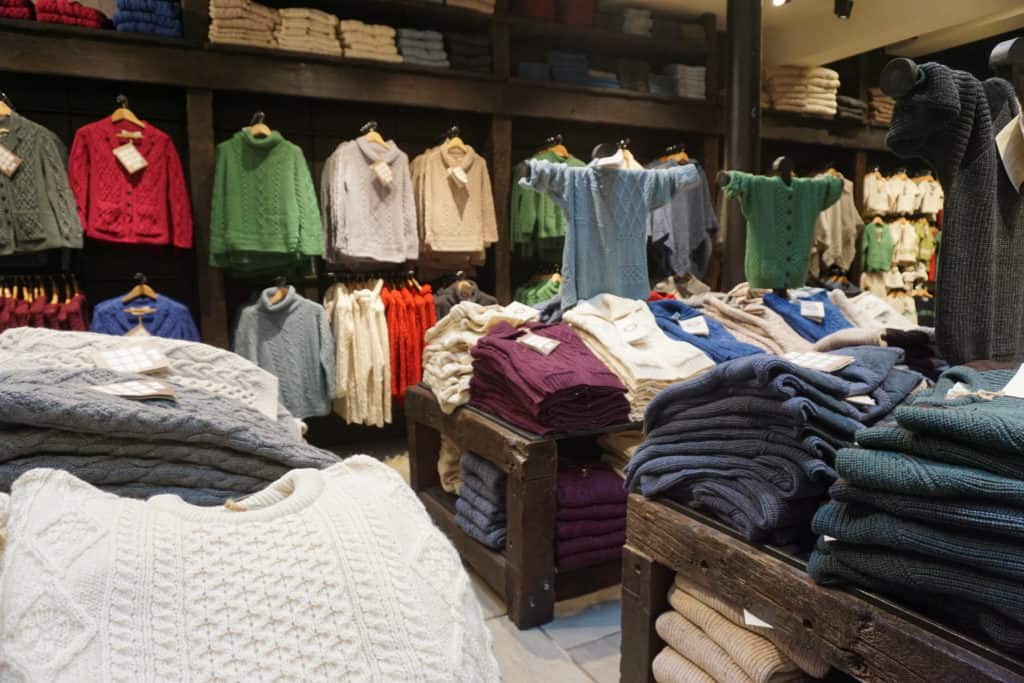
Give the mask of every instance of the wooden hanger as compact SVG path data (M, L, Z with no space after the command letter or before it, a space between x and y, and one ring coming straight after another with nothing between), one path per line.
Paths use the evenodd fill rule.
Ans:
M0 117L9 117L13 112L13 107L7 95L2 91L0 91ZM10 132L8 128L4 127L0 127L0 135L5 135Z
M141 128L145 128L146 124L137 117L128 107L128 98L122 94L117 96L116 100L118 107L111 116L111 121L115 123L123 121L127 121Z
M268 137L272 135L272 130L265 123L265 114L261 111L257 111L253 116L249 126L244 129L250 133L253 137Z
M407 272L407 284L411 286L415 287L418 292L421 292L423 288L416 278L414 269Z
M445 134L445 138L442 144L442 148L446 150L456 149L463 152L469 151L468 150L467 146L460 137L461 132L459 126L452 126Z
M122 303L126 304L136 299L144 297L154 300L158 300L158 296L155 290L147 284L147 277L142 273L137 273L134 277L136 284L122 299ZM79 293L76 281L76 294Z
M564 159L568 159L571 155L563 143L563 137L561 132L547 138L538 148L537 154L552 153Z
M278 288L271 296L269 301L270 305L276 305L288 295L289 291L287 284L287 279L283 276L278 276L272 283L272 285Z
M378 125L376 121L368 121L360 130L364 139L368 142L377 144L386 148L390 149L390 146L381 135L378 130Z

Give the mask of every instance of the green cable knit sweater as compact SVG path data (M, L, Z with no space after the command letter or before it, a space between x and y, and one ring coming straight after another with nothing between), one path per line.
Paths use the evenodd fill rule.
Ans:
M243 274L258 274L286 270L296 265L306 257L323 255L324 239L316 193L304 155L299 147L285 139L276 130L268 137L257 139L244 129L218 145L211 217L210 265Z

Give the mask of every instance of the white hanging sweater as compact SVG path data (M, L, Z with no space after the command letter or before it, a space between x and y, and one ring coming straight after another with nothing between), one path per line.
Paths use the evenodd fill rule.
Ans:
M458 554L431 521L413 493L394 471L369 457L356 456L326 470L294 470L268 488L241 501L246 511L190 506L174 496L157 496L144 503L106 494L60 470L30 470L14 484L10 498L0 597L0 680L55 683L190 681L357 682L436 681L440 683L498 681L498 667L490 649L491 637Z

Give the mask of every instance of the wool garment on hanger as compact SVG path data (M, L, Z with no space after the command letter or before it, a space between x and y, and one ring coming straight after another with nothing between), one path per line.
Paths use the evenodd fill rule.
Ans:
M656 170L626 170L597 166L595 161L582 169L531 159L527 163L528 175L519 181L526 187L548 193L566 212L569 221L562 263L562 307L569 310L577 301L606 293L634 299L645 299L649 289L645 233L648 212L667 203L678 190L698 182L698 170L692 165Z
M390 396L402 401L408 387L418 384L422 380L424 338L426 333L437 321L437 306L430 284L417 287L410 284L403 287L386 287L380 295L384 303L390 349L391 369Z
M524 187L517 180L526 173L526 161L522 161L512 170L513 184L511 191L510 208L511 240L515 253L525 257L553 263L561 263L566 227L565 212L547 194ZM572 156L565 158L549 149L531 158L574 167L586 166L584 162Z
M419 241L415 204L408 158L393 141L388 141L385 147L361 137L354 140L343 142L326 161L322 172L320 193L323 225L327 238L326 257L329 263L345 263L348 258L395 264L416 260L419 255Z
M53 330L84 331L89 328L89 311L84 294L78 293L65 302L52 303L44 297L37 297L30 302L14 297L0 297L0 332L10 329L26 327L47 328Z
M90 330L94 332L122 336L141 325L148 334L153 336L190 341L200 341L199 333L188 307L166 295L161 294L155 300L148 297L138 297L126 304L120 296L98 303L94 308ZM137 316L129 312L132 308L145 309L153 309L153 312Z
M114 122L109 116L78 129L72 147L68 173L71 186L78 204L79 216L86 236L97 240L122 243L156 245L172 245L179 248L191 248L193 244L192 210L181 162L173 141L167 134L149 123L141 129L127 120ZM132 144L147 163L146 167L131 174L119 161L113 151L125 144ZM121 138L120 133L141 134L141 138Z
M481 290L475 281L469 280L459 280L446 287L439 290L434 297L436 309L436 318L440 319L447 315L454 306L463 301L470 301L485 306L497 304L497 299Z
M294 267L309 257L324 255L324 239L316 193L307 163L300 147L286 140L278 130L265 137L255 137L249 130L242 130L218 145L211 214L210 265L242 274L258 274L277 273Z
M8 116L0 117L0 128L8 129L7 135L0 135L0 144L23 161L12 176L0 175L0 256L61 248L81 249L82 245L82 229L74 196L68 181L66 166L67 150L52 131L12 111Z
M902 218L888 225L892 234L894 246L893 251L893 264L900 265L911 265L916 262L919 249L919 242L917 232L913 224Z
M278 290L276 286L264 289L256 302L241 309L234 335L234 351L278 377L281 402L294 416L301 419L329 414L336 391L335 343L328 319L322 306L299 295L290 285L286 294L280 301L271 304L271 299Z
M877 172L870 172L865 177L863 183L864 212L869 215L877 215L882 216L890 213L891 205L891 199L888 187L889 180Z
M853 182L842 177L843 190L839 200L819 214L814 229L814 242L822 246L821 261L826 267L837 266L844 271L849 271L857 255L857 236L863 221L856 207ZM823 174L816 177L821 178L827 175Z
M919 203L917 209L919 212L931 216L933 220L936 214L942 210L945 196L941 184L936 180L923 180L918 185L918 193Z
M697 165L697 183L680 188L666 204L653 210L648 217L647 235L656 241L668 236L665 244L670 252L669 262L674 274L681 276L691 274L697 277L703 276L710 261L713 245L713 240L719 229L718 221L712 206L707 179L703 169ZM654 161L646 167L651 170L676 167L678 163L674 161Z
M983 83L971 74L933 63L921 64L922 77L911 91L898 100L886 144L899 156L924 158L935 171L946 193L943 209L944 249L951 257L941 259L936 296L936 329L941 352L953 364L980 359L1014 361L1024 356L1024 267L1024 197L1008 176L993 140L1020 112L1012 85L1001 79L989 79Z
M750 287L761 289L796 288L804 285L809 265L814 225L820 213L837 202L843 192L843 180L832 176L810 179L793 177L788 185L781 177L767 177L732 171L724 192L728 197L737 199L747 221L745 271Z
M862 267L865 272L880 272L889 270L893 262L894 241L889 224L870 222L865 226L862 236Z

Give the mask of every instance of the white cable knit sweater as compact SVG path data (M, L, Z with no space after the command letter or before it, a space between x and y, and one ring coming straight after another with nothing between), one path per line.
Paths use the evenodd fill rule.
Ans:
M57 683L180 681L476 682L500 680L490 636L459 555L429 519L418 499L393 470L366 456L356 456L326 470L294 470L268 488L242 501L244 511L193 507L172 496L157 496L144 503L106 494L62 471L41 469L30 471L16 482L11 493L0 596L0 680Z

